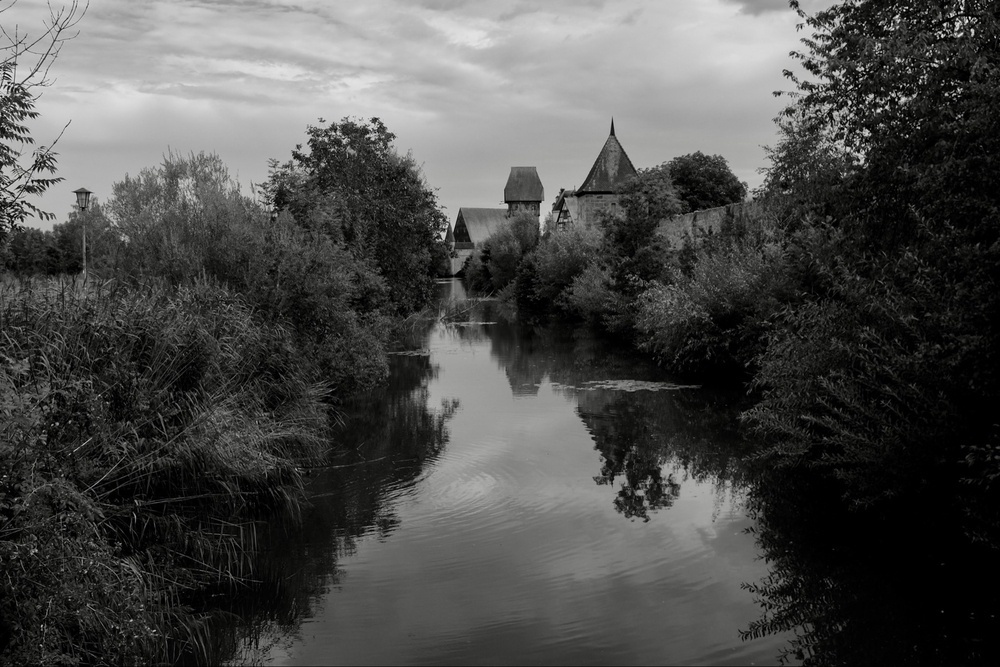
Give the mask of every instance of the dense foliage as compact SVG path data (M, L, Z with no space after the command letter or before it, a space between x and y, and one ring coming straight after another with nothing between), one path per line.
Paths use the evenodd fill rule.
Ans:
M115 183L111 197L45 232L16 227L0 246L5 274L0 292L0 661L18 664L219 663L211 637L225 614L225 597L249 585L265 586L254 566L258 519L277 513L294 523L301 503L303 469L328 451L335 404L385 378L387 338L399 317L424 305L444 250L437 233L443 218L411 157L398 157L389 146L392 136L381 123L363 126L346 122L325 130L311 127L310 153L295 152L297 164L273 171L267 203L284 202L276 211L243 194L218 155L166 155L162 163ZM38 169L54 169L53 153L39 152L26 170L15 165L19 147L31 143L23 122L31 117L32 94L8 82L16 68L4 64L3 161L28 185L3 180L5 233L34 210L26 199L53 182L37 178ZM78 280L84 225L88 236L88 285Z
M128 239L104 248L104 253L114 253L115 275L139 283L151 277L164 278L174 284L183 284L198 276L213 279L236 291L268 321L279 322L289 327L301 352L308 357L329 384L345 392L379 379L385 372L384 349L388 329L381 315L367 306L385 293L384 281L370 267L321 230L304 228L286 213L273 220L261 206L243 194L218 156L203 153L185 158L169 154L159 168L148 168L116 184L105 208L120 239Z
M518 268L524 257L539 243L539 227L537 218L529 214L521 214L510 219L490 236L470 259L465 271L466 279L472 288L481 292L500 292L512 284L517 276Z
M103 205L96 198L92 198L86 211L75 210L70 213L67 222L55 224L52 230L45 231L31 227L17 227L10 233L5 244L0 247L0 267L12 274L23 277L43 275L78 274L82 269L82 235L86 225L88 271L109 276L115 257L112 250L118 247L118 236L104 213Z
M815 81L797 81L802 94L788 111L790 117L802 118L852 159L840 161L844 170L827 184L826 197L836 203L817 202L834 230L811 256L813 280L801 284L806 297L798 308L787 313L769 340L757 384L764 392L763 402L749 416L769 439L768 456L782 462L827 466L844 481L843 492L852 503L871 504L885 498L927 493L948 479L958 521L983 514L997 491L986 481L996 474L986 453L1000 448L992 407L1000 397L997 351L1000 347L1000 197L994 183L1000 175L1000 140L995 130L1000 114L990 100L1000 91L994 71L1000 62L1000 23L989 2L845 2L806 19L815 32L800 59ZM983 481L959 494L957 485L964 478ZM927 475L932 464L939 474Z
M964 592L958 597L936 589L926 592L938 605L912 621L914 634L885 653L864 652L863 660L951 664L995 661L988 637L996 635L998 594L991 582L999 529L1000 434L994 409L1000 399L1000 196L995 184L1000 176L1000 113L997 109L1000 20L991 2L881 2L847 1L803 19L813 32L797 57L812 80L793 78L799 93L781 121L783 133L765 183L784 226L785 261L798 298L774 321L755 381L761 400L745 417L759 438L762 481L757 491L765 518L781 512L775 487L805 475L850 510L845 520L855 527L898 524L901 517L920 516L912 529L948 543L949 550L934 560L935 578ZM772 578L756 589L766 612L753 631L781 631L806 623L796 643L807 663L853 661L858 615L824 602L832 617L802 604L806 587L831 586L832 574L820 582L797 567L794 551L769 540L763 544L779 567ZM876 543L866 555L875 565L905 572L927 562L913 554L899 554L890 543Z
M753 505L761 520L761 545L775 564L771 577L753 588L765 612L747 635L794 630L793 654L811 664L865 661L950 663L991 662L1000 601L992 566L1000 536L1000 432L995 411L1000 398L1000 119L1000 20L994 3L981 0L845 0L810 17L792 2L811 34L796 57L805 74L787 73L797 90L777 123L779 136L755 202L731 210L712 235L690 237L674 248L663 244L671 213L708 202L668 205L686 198L680 170L646 171L622 191L623 215L604 220L596 245L580 230L553 232L522 263L518 304L525 313L583 317L647 350L672 371L699 378L746 382L754 405L743 416L752 439ZM863 627L866 581L882 581L872 590L901 591L911 570L947 581L903 613L913 624L904 639L876 644L881 621ZM787 510L801 500L838 523L836 540L820 540L803 526L788 534ZM809 549L819 543L871 563L870 572L860 575ZM928 558L907 555L921 547L908 530L948 544ZM698 161L686 156L666 165L691 167ZM849 541L852 530L869 538L862 545ZM961 599L946 590L949 584L962 588ZM803 564L814 557L820 565L815 572ZM879 526L900 526L885 538Z
M299 225L344 244L357 261L369 264L386 287L370 305L398 313L408 313L425 305L430 297L438 266L446 252L441 236L448 223L437 206L435 193L429 188L412 156L399 156L391 146L395 137L377 117L363 123L346 117L339 123L308 127L308 143L292 152L292 160L280 165L273 161L270 177L264 188L276 211L288 211Z
M0 655L12 664L117 664L174 661L185 655L205 662L208 616L194 610L202 590L221 581L237 581L250 575L252 519L274 510L296 510L300 477L296 463L319 454L327 418L321 402L324 389L315 383L283 327L261 323L236 295L211 287L115 289L79 299L70 286L2 287L0 308L4 337L0 366L0 555L6 576L0 577Z
M706 155L699 151L694 153L674 158L666 165L673 183L683 204L683 213L707 209L743 201L747 193L747 185L739 180L729 167L727 160L722 155Z

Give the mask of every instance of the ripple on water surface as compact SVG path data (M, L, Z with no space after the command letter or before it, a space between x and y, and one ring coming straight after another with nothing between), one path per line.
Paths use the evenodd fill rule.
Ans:
M420 473L393 476L380 491L399 526L387 537L373 535L361 540L355 553L339 561L340 577L286 656L298 664L402 663L413 664L636 664L663 663L708 664L774 662L775 642L741 644L737 631L758 614L740 583L757 579L764 568L754 560L753 540L742 532L749 524L729 498L721 501L712 482L681 478L679 494L671 506L650 513L649 521L631 520L614 509L624 472L610 484L597 484L605 457L622 453L611 446L601 448L577 407L585 394L596 411L607 401L650 394L668 401L686 386L649 380L609 379L607 374L582 377L563 370L564 390L551 381L561 363L575 370L576 358L559 359L552 351L506 339L502 343L518 357L517 371L491 338L490 324L472 323L437 331L418 354L430 354L436 373L428 379L429 407L456 396L462 405L448 422L449 440L440 452L422 462ZM640 413L610 409L600 414L607 436L626 432ZM636 410L661 410L655 403L630 403ZM518 395L513 388L529 382L536 391ZM665 477L673 464L667 456L662 462Z

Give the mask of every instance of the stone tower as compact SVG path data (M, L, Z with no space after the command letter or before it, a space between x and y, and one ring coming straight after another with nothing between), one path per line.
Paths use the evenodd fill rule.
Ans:
M574 222L590 224L598 220L601 213L605 211L612 213L618 213L618 187L629 178L638 173L615 135L614 121L612 118L610 133L600 153L582 185L574 192L577 201L578 217Z
M536 167L512 167L504 191L504 201L507 205L507 217L513 217L522 212L529 213L537 218L540 214L540 206L544 198L544 191Z

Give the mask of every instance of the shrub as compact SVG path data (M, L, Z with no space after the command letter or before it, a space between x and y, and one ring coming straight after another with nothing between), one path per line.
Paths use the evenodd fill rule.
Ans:
M273 221L256 203L242 195L218 156L202 154L181 158L170 154L159 169L144 169L137 177L115 184L113 199L106 205L123 239L117 271L137 283L152 278L164 278L173 284L189 284L200 276L219 280L244 297L266 320L288 325L300 352L314 360L330 384L343 392L374 383L386 375L384 353L387 331L377 307L385 301L386 281L320 228L303 228L286 212Z
M574 278L565 298L571 312L592 324L599 325L613 319L620 309L618 298L611 288L611 282L610 273L607 267L600 263L592 263Z
M533 261L535 281L530 291L530 298L546 307L554 307L564 312L570 310L568 291L576 278L598 259L603 241L603 236L599 229L572 226L568 229L556 231L548 235L535 249L531 254Z
M701 251L688 276L679 277L676 283L649 289L639 297L637 321L640 348L653 353L661 364L673 371L684 374L743 376L751 362L762 350L769 321L783 300L783 279L778 279L783 261L775 247L760 248L738 245L712 252Z
M933 497L968 522L969 533L996 536L996 522L980 521L995 514L997 466L993 454L1000 448L993 410L997 399L998 291L995 273L996 249L960 243L951 235L934 235L935 253L904 252L886 264L882 258L864 258L831 274L829 296L808 301L784 315L769 336L755 385L764 392L761 402L745 416L765 441L759 457L772 466L805 465L837 480L845 499L855 507L914 502Z
M193 607L205 585L247 577L253 518L278 510L295 514L302 484L297 465L320 454L327 420L315 374L300 362L286 330L257 322L249 308L228 292L204 285L173 291L151 286L139 291L112 287L89 295L38 283L3 293L0 308L4 333L0 361L0 556L21 574L0 578L0 625L7 638L0 647L1 658L12 663L121 663L174 662L184 653L200 662L210 661L197 633L205 617Z
M506 222L491 234L473 254L467 262L465 269L465 277L468 285L475 291L486 293L498 292L514 282L521 259L538 244L539 238L538 219L528 214L521 214Z

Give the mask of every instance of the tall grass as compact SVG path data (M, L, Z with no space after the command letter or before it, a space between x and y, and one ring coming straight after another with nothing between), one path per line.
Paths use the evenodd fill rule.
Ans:
M321 454L327 418L324 384L301 362L288 330L259 321L243 302L222 288L203 283L174 290L155 283L127 290L112 281L85 290L68 282L42 281L0 285L0 573L0 658L9 663L114 663L207 659L206 616L194 611L201 589L219 582L237 582L250 576L254 519L274 511L297 512L301 479L298 464Z

